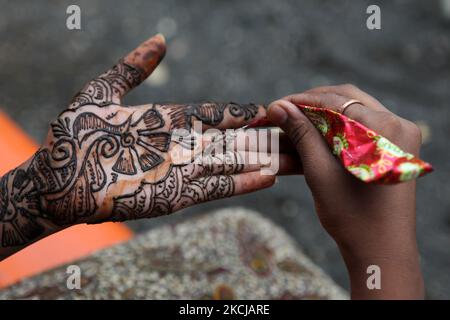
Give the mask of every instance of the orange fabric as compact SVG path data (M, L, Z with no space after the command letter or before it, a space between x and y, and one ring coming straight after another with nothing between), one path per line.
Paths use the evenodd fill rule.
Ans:
M24 162L36 151L37 147L36 143L34 142L19 128L0 110L0 176L8 171Z
M99 225L78 225L64 230L39 241L18 252L0 263L0 289L16 282L23 278L31 276L55 267L89 255L93 252L133 238L133 232L126 225L119 223L104 223ZM27 160L37 150L37 145L0 110L0 176Z

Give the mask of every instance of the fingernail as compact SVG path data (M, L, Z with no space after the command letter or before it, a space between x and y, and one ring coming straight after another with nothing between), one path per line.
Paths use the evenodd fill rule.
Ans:
M162 33L158 33L157 35L156 33L156 36L161 38L164 43L166 42L166 40L163 34Z
M279 125L286 123L288 116L287 112L279 105L277 104L271 104L268 109L267 111L267 115L268 117L274 124Z

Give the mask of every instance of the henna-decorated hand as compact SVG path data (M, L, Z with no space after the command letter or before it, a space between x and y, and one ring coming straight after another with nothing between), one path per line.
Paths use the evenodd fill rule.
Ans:
M143 43L112 68L87 84L74 98L67 110L63 111L51 125L46 141L37 153L28 162L4 176L0 183L0 225L1 247L20 248L57 229L83 222L119 221L167 214L197 203L245 193L268 187L274 183L275 176L259 174L260 166L235 163L231 164L223 162L225 158L240 158L239 150L228 152L225 157L211 155L208 162L192 162L198 151L192 152L192 159L186 163L174 158L178 149L190 149L189 145L172 137L175 129L191 129L195 121L201 121L204 130L213 127L218 129L237 128L256 118L266 116L264 107L251 104L241 105L233 103L222 104L214 103L192 104L149 104L137 106L122 105L122 97L151 74L165 54L165 42L163 36L157 35Z

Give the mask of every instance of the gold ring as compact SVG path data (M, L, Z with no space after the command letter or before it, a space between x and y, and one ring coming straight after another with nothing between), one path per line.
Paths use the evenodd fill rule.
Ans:
M350 106L354 104L359 104L363 105L362 104L359 100L353 99L351 100L350 100L343 104L338 110L339 113L344 114L345 110Z

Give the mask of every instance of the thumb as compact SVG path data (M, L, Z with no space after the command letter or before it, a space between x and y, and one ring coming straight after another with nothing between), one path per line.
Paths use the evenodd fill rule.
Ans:
M303 114L296 105L286 100L277 100L270 105L267 112L267 116L269 120L280 127L290 138L300 156L303 166L305 176L310 178L320 176L326 179L332 175L334 170L339 170L339 166L336 160L331 153L324 139L308 118Z

